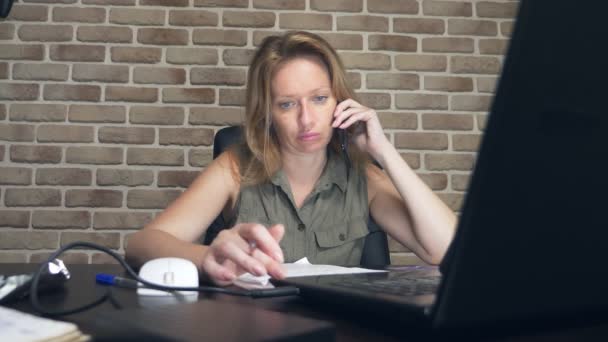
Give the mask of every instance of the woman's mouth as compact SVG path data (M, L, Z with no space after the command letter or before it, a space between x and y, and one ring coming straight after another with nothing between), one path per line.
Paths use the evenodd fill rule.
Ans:
M320 137L320 133L308 132L307 133L303 133L298 135L298 139L304 141L310 141L318 139Z

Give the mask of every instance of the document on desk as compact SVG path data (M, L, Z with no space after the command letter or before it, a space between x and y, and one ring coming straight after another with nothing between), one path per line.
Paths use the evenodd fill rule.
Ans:
M57 341L66 342L79 341L90 341L90 336L83 334L74 323L58 321L29 314L13 309L0 306L0 341L13 341L32 342L37 341L52 342Z
M313 276L324 275L347 274L362 273L387 272L383 270L377 270L354 267L346 267L330 265L311 264L306 257L292 263L283 264L286 271L286 277L288 278L292 277ZM270 276L254 276L248 272L238 277L234 282L235 285L247 289L274 288L274 286L269 282Z

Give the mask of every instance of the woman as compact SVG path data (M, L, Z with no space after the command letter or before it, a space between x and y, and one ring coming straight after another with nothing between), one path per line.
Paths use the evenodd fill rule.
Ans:
M281 262L292 262L305 256L314 263L358 265L362 253L364 238L368 233L366 224L369 213L388 234L430 264L438 264L442 258L453 235L455 216L412 171L385 136L375 111L360 104L348 84L343 66L335 50L319 36L304 32L292 32L281 36L268 37L260 46L250 66L247 87L245 133L246 143L222 154L205 169L182 195L151 223L131 237L126 251L128 259L136 265L156 257L175 256L188 259L196 263L202 277L220 285L230 284L240 273L247 272L257 275L269 274L278 279L285 277ZM207 248L196 242L216 216L221 213L230 223ZM370 157L381 165L384 172L368 161Z

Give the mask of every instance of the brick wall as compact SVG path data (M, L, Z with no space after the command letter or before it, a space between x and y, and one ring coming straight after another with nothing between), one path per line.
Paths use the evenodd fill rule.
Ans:
M16 3L9 18L0 21L0 262L38 262L61 245L78 240L97 242L122 253L130 234L144 225L177 196L210 161L213 133L220 127L241 122L247 64L254 49L266 35L290 29L302 29L319 33L338 49L348 69L351 81L365 104L378 110L385 130L408 163L455 212L460 208L512 25L517 1L343 0L21 0ZM106 263L110 258L96 252L81 250L64 255L67 262ZM419 263L411 253L391 241L393 264Z

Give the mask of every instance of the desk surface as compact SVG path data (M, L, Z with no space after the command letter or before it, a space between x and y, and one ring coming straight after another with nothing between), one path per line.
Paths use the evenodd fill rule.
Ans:
M411 335L407 333L397 336L395 330L375 325L366 324L365 319L353 321L337 313L329 312L318 307L309 305L297 296L274 298L264 298L256 299L215 294L211 295L200 294L198 300L207 300L251 306L277 312L331 322L336 328L336 341L372 341L381 340L385 341L418 340L421 336ZM67 291L59 293L48 294L44 296L44 302L48 305L53 305L57 307L72 308L89 302L101 295L108 289L104 286L95 284L95 273L108 273L125 275L120 265L67 265L73 277L67 284ZM608 322L589 326L563 327L558 331L546 331L529 333L525 336L503 338L499 340L520 341L583 340L606 340L608 336ZM89 324L96 315L103 312L111 312L117 309L107 302L99 306L85 312L65 317L65 319L77 323L84 332L95 335L99 333ZM141 307L136 294L133 289L111 288L118 302L125 308L134 308ZM0 264L0 274L8 275L31 272L37 268L36 264ZM33 312L28 300L21 300L8 306L27 312Z

